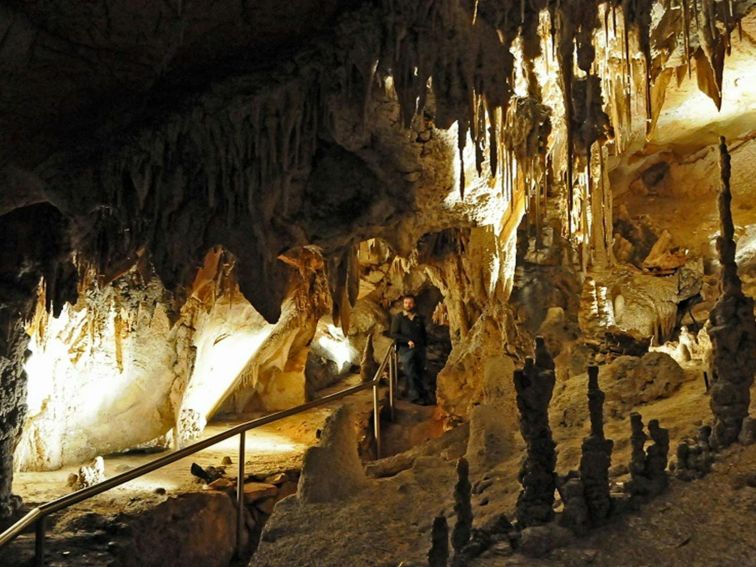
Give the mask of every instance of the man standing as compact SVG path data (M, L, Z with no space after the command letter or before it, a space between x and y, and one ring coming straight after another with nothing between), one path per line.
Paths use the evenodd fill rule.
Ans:
M391 336L397 342L399 359L408 382L408 396L410 401L414 403L428 404L432 403L432 393L428 391L424 378L426 358L426 350L427 338L424 317L416 312L416 304L414 296L406 294L403 298L403 311L393 317L391 325Z

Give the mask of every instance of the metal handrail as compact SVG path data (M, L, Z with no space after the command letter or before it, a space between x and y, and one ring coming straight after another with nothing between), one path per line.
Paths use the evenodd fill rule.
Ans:
M274 413L239 424L227 430L160 457L152 461L88 487L36 507L0 534L0 548L12 541L28 527L36 522L35 565L44 565L45 518L49 515L98 495L198 452L236 435L240 436L238 465L237 490L237 554L241 553L241 535L243 527L245 442L245 433L249 430L316 408L369 388L373 388L373 410L374 432L376 443L376 456L381 457L380 413L378 389L383 373L388 365L389 385L389 404L390 418L394 420L395 392L397 377L397 364L396 345L392 342L382 360L372 380L342 390L292 408Z

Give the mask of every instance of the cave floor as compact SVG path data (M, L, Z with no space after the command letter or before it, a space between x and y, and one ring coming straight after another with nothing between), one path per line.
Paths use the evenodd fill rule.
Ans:
M638 512L618 517L607 526L540 561L513 554L507 545L498 556L495 548L474 565L629 565L735 565L750 564L739 560L751 554L756 544L756 490L743 484L744 476L756 470L756 447L736 447L721 454L711 477L691 483L673 480L671 491ZM322 565L395 565L402 561L422 563L430 545L430 525L434 516L443 510L453 526L452 498L454 482L454 461L442 452L437 456L418 457L412 466L394 475L371 481L360 496L340 503L282 507L271 519L272 540L263 543L250 565L257 567L284 567L308 557L324 558ZM614 439L611 479L614 484L629 480L626 466L631 457L629 411L640 411L645 423L656 418L670 433L670 459L679 441L695 434L699 425L710 420L709 398L704 387L699 362L685 364L685 379L671 395L636 406L621 415L606 416L606 437ZM517 478L524 447L518 431L513 431L508 459L489 470L471 474L474 526L484 526L503 514L511 520L520 488ZM551 424L558 451L558 471L563 474L579 465L581 441L587 432L586 422L566 426L552 413ZM584 389L556 388L552 410L585 405ZM691 559L709 537L718 538L718 544L703 552L701 561ZM646 546L636 563L633 555L636 544ZM333 539L336 532L345 545L333 546ZM731 536L725 533L729 524L735 525ZM756 401L756 384L752 390Z
M367 390L320 408L316 408L246 432L245 453L245 471L247 475L263 477L282 472L300 470L305 449L317 443L317 436L327 417L343 404L349 405L355 420L355 427L364 432L369 424L372 414L372 392ZM209 466L220 467L225 456L229 457L233 463L226 467L228 476L236 477L239 437L234 437L125 484L75 507L91 511L97 509L100 501L107 509L118 505L118 501L145 497L154 492L180 493L203 490L203 483L189 473L191 464L196 463L204 468ZM54 471L27 471L14 473L13 491L23 498L25 505L29 507L53 500L71 492L66 483L69 475L78 471L78 465L70 465ZM133 452L103 456L107 478L158 459L162 452ZM209 423L199 439L205 439L246 421L265 414L258 413L232 417L225 416ZM351 375L338 383L319 392L320 397L359 383L359 376Z
M547 567L568 567L588 565L603 566L702 566L740 567L754 564L756 551L756 445L745 447L737 444L720 453L711 473L704 478L693 482L684 482L672 479L669 490L635 512L614 518L609 524L591 532L587 536L540 559L511 554L508 548L492 548L468 567L518 566Z

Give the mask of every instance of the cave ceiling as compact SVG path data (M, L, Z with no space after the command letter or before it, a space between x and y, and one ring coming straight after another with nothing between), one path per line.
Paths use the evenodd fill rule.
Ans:
M47 1L8 1L0 3L0 70L2 74L2 95L0 101L0 163L12 162L22 167L32 167L61 147L82 140L108 125L111 132L135 121L150 121L156 111L229 75L247 73L273 67L283 59L304 47L312 38L327 31L341 12L360 3L356 0L303 0L280 2L276 0L166 1L111 0L95 1L63 0Z
M69 223L61 235L80 260L112 279L147 253L167 288L178 291L190 281L210 246L221 244L237 256L241 289L269 321L277 318L289 275L279 256L293 247L316 243L333 256L328 262L344 281L333 284L337 293L348 281L349 244L396 228L400 211L412 212L413 182L396 174L415 166L407 143L391 150L385 124L370 123L368 112L377 77L390 77L399 116L383 117L399 132L428 110L437 129L457 124L459 155L470 137L478 170L495 174L510 155L524 162L543 153L551 128L545 103L552 103L533 64L550 34L558 68L550 70L560 88L565 115L552 119L566 125L566 174L570 188L574 159L590 160L593 145L610 141L623 125L612 123L601 102L618 105L616 92L602 92L602 81L626 64L625 91L669 79L670 60L678 77L693 58L701 69L698 86L720 106L722 102L722 65L739 20L752 9L753 1L682 3L645 0L577 1L402 1L362 2L358 0L230 2L113 0L96 2L62 1L11 1L0 4L0 71L3 77L0 98L0 165L3 169L0 214L48 201L63 213ZM515 92L516 74L524 77L527 101L516 108L529 108L540 121L523 120L535 137L518 139L504 128L515 123L506 111ZM624 53L601 59L599 37L619 34L616 19L624 19ZM37 259L42 273L74 277L74 267L50 269L51 259ZM72 296L70 283L50 286L59 296L48 299L55 304ZM644 110L652 124L652 94L650 87ZM543 171L542 162L525 163L528 172ZM459 189L463 196L467 183L463 163ZM742 33L750 42L750 18ZM341 175L339 163L347 163L348 175ZM354 210L371 212L344 219Z

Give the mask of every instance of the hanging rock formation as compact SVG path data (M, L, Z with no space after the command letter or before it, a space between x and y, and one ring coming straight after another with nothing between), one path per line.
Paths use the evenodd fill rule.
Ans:
M734 239L734 228L731 209L732 194L730 188L730 158L725 139L720 139L720 163L722 184L718 200L720 220L720 234L717 238L717 248L722 269L721 276L722 295L710 314L711 327L708 331L712 341L714 375L711 390L711 408L715 418L711 440L714 447L728 446L737 439L743 421L748 415L750 400L750 390L756 370L756 320L754 316L754 299L744 295L735 260L736 245Z
M174 300L169 312L178 314L207 250L221 244L238 258L239 290L268 323L278 320L294 268L281 255L303 246L320 246L326 259L334 322L347 329L357 292L353 248L359 240L379 236L390 238L407 253L421 234L455 225L504 226L492 239L502 274L513 271L512 234L523 213L527 194L539 207L548 179L561 176L546 166L544 141L551 128L564 130L567 159L556 164L567 171L568 201L566 225L569 238L588 231L587 205L595 177L591 165L613 133L601 103L630 113L634 72L630 38L642 54L647 112L651 114L650 83L663 72L681 26L677 22L654 42L651 0L490 2L302 1L295 3L269 2L259 10L249 2L229 3L207 15L201 3L153 3L141 10L126 0L114 0L106 10L82 8L79 2L11 2L0 7L0 69L5 79L0 111L0 167L20 171L14 178L0 173L0 230L6 243L29 241L35 248L17 258L10 243L0 254L0 462L0 516L6 511L11 481L11 459L24 415L26 341L20 321L29 317L41 278L54 313L75 297L79 274L93 269L106 285L146 256ZM745 2L706 2L701 43L713 77L701 85L721 102L723 57ZM507 296L512 281L492 281L490 290L477 290L486 301L455 321L462 335L485 336L492 328L504 337L510 316L490 298ZM486 181L471 181L476 171L509 188L508 214L484 221L468 211L456 218L443 204L448 198L428 189L459 184L453 212L464 208L474 182L487 189L478 194L484 210L498 197ZM606 34L609 10L622 13L624 42L622 79L608 91L604 85L617 74L603 64L594 39L603 15ZM555 120L560 109L548 107L534 62L548 45L557 53L564 120ZM424 229L411 223L421 195L447 215ZM512 99L517 87L515 47L520 41L528 96ZM527 113L516 140L504 140L510 107ZM419 167L421 152L438 153L445 167ZM573 171L583 170L582 203L573 191ZM459 349L465 361L482 358L480 349ZM458 168L450 166L448 146L458 148ZM541 15L549 17L550 38L542 37ZM681 34L690 48L690 19ZM432 183L422 177L443 170ZM31 226L46 234L27 235ZM466 309L454 306L454 318Z

